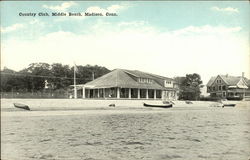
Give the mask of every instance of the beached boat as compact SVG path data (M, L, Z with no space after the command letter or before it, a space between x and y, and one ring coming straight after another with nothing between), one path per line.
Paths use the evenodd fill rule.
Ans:
M142 104L146 107L152 107L165 108L170 108L174 106L171 104L165 104L159 105L161 104L157 105L159 104L155 105L157 104L150 104L144 103Z
M193 102L189 101L185 101L186 104L193 104Z
M176 104L172 101L164 101L161 103L166 104Z
M24 104L16 103L14 103L14 107L27 110L30 110L29 106Z
M235 107L236 104L223 104L222 107Z

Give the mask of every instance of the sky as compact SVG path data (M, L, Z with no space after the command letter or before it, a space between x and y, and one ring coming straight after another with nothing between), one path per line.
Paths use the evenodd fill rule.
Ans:
M27 67L31 63L42 62L51 64L54 63L60 63L72 66L74 63L78 65L97 65L104 66L111 70L118 68L144 71L168 77L183 76L194 73L200 74L204 84L206 84L210 77L220 74L227 74L235 76L241 76L243 71L246 77L250 78L250 66L249 31L250 7L248 1L160 1L156 2L146 1L96 1L92 2L88 1L37 1L33 2L29 1L1 1L1 70L5 67L18 71ZM102 13L104 16L85 16L85 12L92 13ZM68 16L55 16L52 16L52 13L64 13ZM81 13L83 16L69 16L68 13ZM106 12L111 13L116 13L117 16L105 16ZM36 13L36 16L22 16L27 13ZM50 16L38 16L39 13L48 13Z

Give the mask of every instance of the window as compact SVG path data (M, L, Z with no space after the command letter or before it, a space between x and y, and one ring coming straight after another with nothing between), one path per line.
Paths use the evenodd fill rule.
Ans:
M148 98L154 98L154 90L150 89L148 91Z
M222 88L223 87L219 86L219 90L222 90Z
M171 84L171 81L165 81L166 84Z
M225 97L226 96L226 92L223 92L223 97Z
M222 89L225 90L226 90L226 86L223 86Z
M128 98L129 96L129 89L127 88L121 88L120 91L120 98Z
M138 98L138 89L132 88L131 91L131 98Z
M156 98L161 98L161 90L156 90Z
M140 89L140 98L146 98L147 91L145 90L147 89Z
M152 83L152 80L148 78L138 78L138 82L141 83Z

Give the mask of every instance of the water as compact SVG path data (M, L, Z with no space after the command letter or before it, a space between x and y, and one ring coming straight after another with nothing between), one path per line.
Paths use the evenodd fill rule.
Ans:
M169 159L180 160L184 159L207 160L250 160L250 109L225 108L199 107L179 107L170 109L129 109L97 110L65 111L37 111L29 112L23 111L7 112L2 112L1 145L2 159L13 160L45 159L104 160L132 160L136 159L155 160Z

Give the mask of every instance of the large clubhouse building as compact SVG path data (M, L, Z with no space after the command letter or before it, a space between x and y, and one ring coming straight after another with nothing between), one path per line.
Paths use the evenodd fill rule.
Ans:
M178 87L174 80L174 79L169 78L149 73L147 73L136 70L115 69L107 74L85 84L76 85L77 89L77 97L80 98L111 99L153 99L172 100L176 100L178 97Z
M218 97L225 98L231 100L236 99L234 100L239 100L243 99L247 96L250 96L249 84L249 80L244 77L244 75L236 77L237 76L222 75L218 75L214 77L211 77L208 83L207 84L207 92L211 94L209 95L212 97Z

